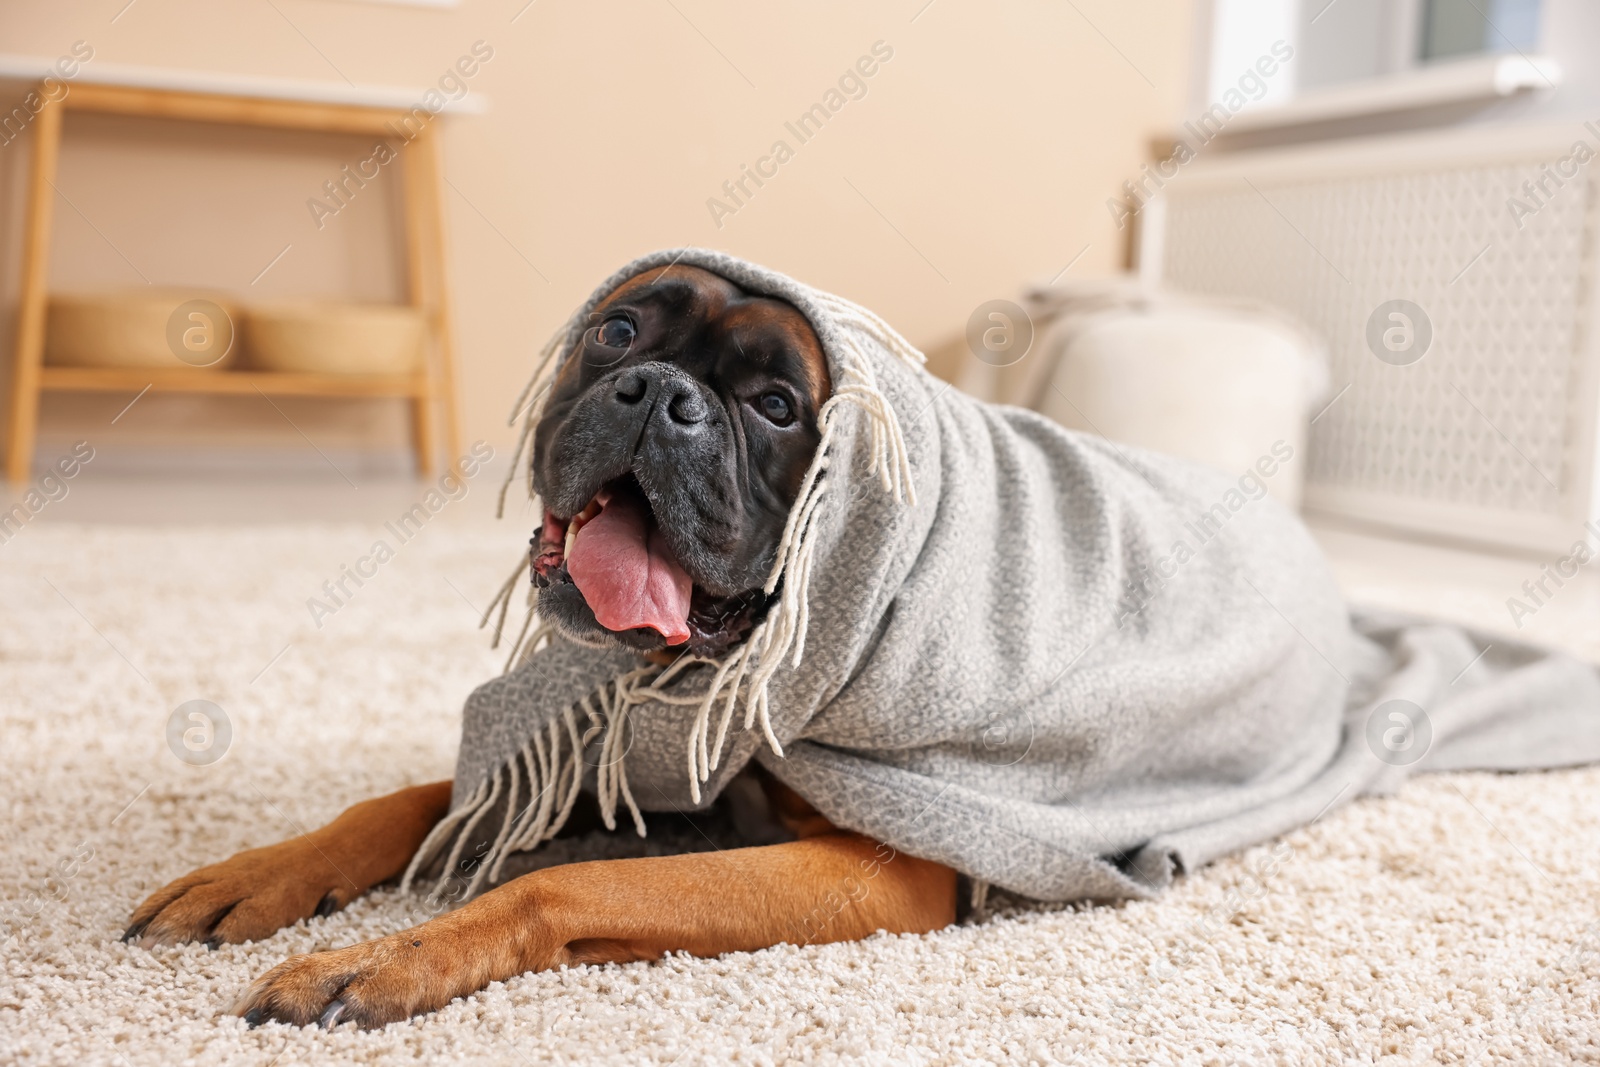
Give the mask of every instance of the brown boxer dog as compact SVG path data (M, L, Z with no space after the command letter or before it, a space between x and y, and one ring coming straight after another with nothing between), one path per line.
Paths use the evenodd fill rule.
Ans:
M633 278L605 301L554 383L534 439L534 483L548 509L532 560L541 613L575 641L628 646L659 662L685 650L716 655L743 640L767 606L761 591L791 506L820 439L817 415L831 388L823 350L805 317L785 302L749 294L699 268L667 267ZM256 980L233 1009L253 1026L268 1021L373 1027L434 1010L495 980L563 965L649 960L677 950L704 957L792 942L853 941L878 931L927 932L955 921L956 873L829 824L803 798L761 774L772 808L798 840L780 844L662 857L583 862L545 868L508 881L452 912L378 940L289 959ZM331 914L371 887L398 877L450 803L451 783L445 780L354 805L323 829L195 871L155 893L136 909L123 940L145 944L257 941L298 920Z

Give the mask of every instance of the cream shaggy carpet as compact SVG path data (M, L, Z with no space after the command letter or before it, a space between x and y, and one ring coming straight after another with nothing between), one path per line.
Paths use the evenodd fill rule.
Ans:
M117 941L132 905L167 880L241 848L286 837L367 796L450 774L461 699L499 663L474 628L476 611L517 545L514 533L439 523L408 544L318 630L305 603L383 533L369 526L190 529L31 526L0 550L3 823L0 887L5 958L0 987L0 1063L89 1065L474 1063L1079 1062L1089 1063L1600 1062L1600 769L1522 776L1463 775L1418 780L1394 798L1356 801L1305 830L1187 877L1163 901L1115 907L1032 907L1006 901L988 921L924 936L530 975L495 985L436 1014L376 1032L249 1029L220 1013L253 976L291 953L345 944L408 925L413 907L391 890L251 945L143 950ZM165 723L175 706L195 698L217 702L233 724L230 751L212 766L185 766L168 749Z

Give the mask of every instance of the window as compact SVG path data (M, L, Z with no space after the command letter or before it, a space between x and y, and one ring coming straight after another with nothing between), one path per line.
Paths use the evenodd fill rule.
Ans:
M1300 6L1298 47L1301 53L1300 88L1319 88L1405 72L1439 62L1457 61L1479 55L1536 51L1542 0L1305 0Z
M1541 0L1426 0L1423 6L1423 21L1418 59L1424 62L1484 53L1531 50L1536 46Z

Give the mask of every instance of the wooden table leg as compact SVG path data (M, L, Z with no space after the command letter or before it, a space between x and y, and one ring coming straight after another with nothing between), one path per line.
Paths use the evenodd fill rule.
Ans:
M402 198L409 304L422 314L425 326L424 370L428 385L426 393L410 400L412 434L419 475L427 476L432 473L437 450L432 409L437 389L437 321L431 293L429 262L432 255L425 206L427 175L425 163L420 157L427 144L426 127L416 140L401 147L403 180Z
M6 477L15 484L25 482L30 472L35 442L47 296L49 250L63 107L61 101L47 101L33 121L34 142L28 190L16 339L13 356L7 432ZM42 86L35 89L43 97Z
M415 397L409 402L411 407L411 419L414 447L416 453L418 474L424 477L431 476L434 470L434 460L437 450L433 429L432 398L431 394Z
M411 304L424 310L433 351L428 370L431 397L415 401L413 416L414 434L419 451L419 464L424 474L432 471L431 457L442 435L448 469L454 469L460 456L453 324L446 266L447 249L443 225L438 140L431 124L404 148L406 184L405 194ZM429 408L435 403L443 434L435 435ZM431 455L425 461L420 452L425 446Z

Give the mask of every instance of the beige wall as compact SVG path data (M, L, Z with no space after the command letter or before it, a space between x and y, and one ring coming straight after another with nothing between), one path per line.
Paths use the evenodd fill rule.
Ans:
M55 57L81 38L95 47L95 61L374 84L426 86L481 39L495 50L470 87L492 103L488 114L451 116L444 136L446 189L466 437L505 441L504 414L537 346L597 281L633 254L686 242L728 249L872 306L916 342L930 345L959 330L976 304L1055 273L1089 244L1072 276L1105 275L1121 266L1124 244L1104 206L1144 159L1148 142L1178 119L1188 80L1188 5L1180 0L1090 0L977 4L961 0L761 4L674 0L579 4L563 0L526 0L467 0L450 11L336 0L198 0L140 0L111 22L126 0L0 6L0 51ZM309 295L386 299L398 295L392 197L374 187L318 230L304 202L342 165L367 155L368 145L349 139L70 119L59 185L75 206L58 201L52 284L62 290L164 283L206 284L259 297ZM113 428L108 422L127 398L51 398L44 411L44 446L92 433L121 457L228 457L282 443L284 460L318 462L279 414L256 399L149 398ZM318 446L369 462L401 456L406 426L393 404L298 401L281 406ZM894 54L809 144L784 130L880 39ZM719 228L706 201L783 138L795 155ZM7 222L0 283L15 288L21 142L0 148L0 218ZM249 280L287 244L294 247L254 288Z

